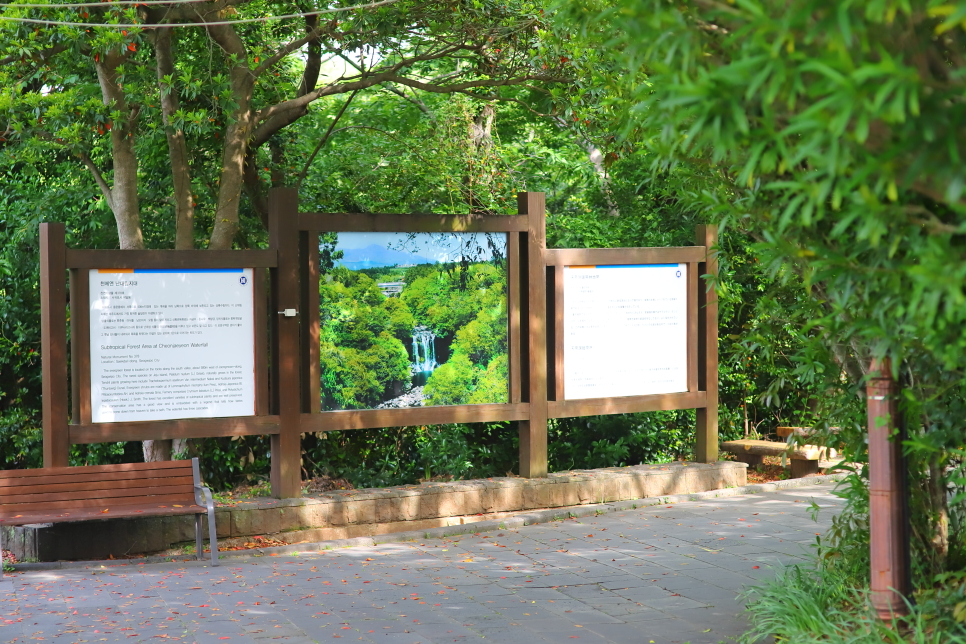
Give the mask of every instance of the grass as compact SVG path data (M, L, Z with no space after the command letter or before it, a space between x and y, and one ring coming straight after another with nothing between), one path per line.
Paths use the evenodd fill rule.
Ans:
M963 599L963 587L921 593L911 605L909 615L895 620L892 624L880 620L868 601L868 588L855 588L847 577L831 567L817 572L799 565L778 570L775 579L750 589L742 597L749 602L748 610L752 628L739 640L743 644L759 642L772 635L777 643L820 644L966 644L966 623L957 619L957 602Z

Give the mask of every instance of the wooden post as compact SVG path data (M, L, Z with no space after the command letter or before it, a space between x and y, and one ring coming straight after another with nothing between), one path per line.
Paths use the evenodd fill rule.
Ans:
M42 393L43 467L63 467L68 465L69 448L68 415L67 348L66 325L66 260L65 227L64 223L40 223L40 281L41 315ZM87 302L71 302L74 307L85 307Z
M518 194L518 213L528 215L529 221L525 259L527 314L527 359L523 363L528 372L526 383L526 400L529 404L529 420L519 422L520 455L520 475L529 478L547 477L548 468L547 439L547 380L546 267L544 255L546 240L545 193L526 192Z
M301 431L300 427L301 405L300 366L300 318L304 312L298 310L300 303L299 278L299 247L297 190L293 188L275 188L269 194L270 247L278 251L278 265L272 272L273 310L268 311L274 322L272 355L273 361L272 385L278 405L279 433L271 436L271 475L272 495L278 498L295 498L301 496ZM295 316L285 314L286 309L297 311Z
M312 232L300 232L299 244L304 250L300 252L300 272L302 281L300 310L304 312L300 317L302 350L302 413L321 413L320 325L320 261L319 234Z
M92 418L91 399L90 330L90 307L89 270L70 268L69 273L69 300L71 308L69 353L70 357L71 411L70 422L73 426L90 424Z
M698 389L706 392L706 407L696 409L696 434L695 459L699 462L709 463L718 461L718 310L716 290L714 283L706 282L698 287ZM705 261L698 264L699 274L717 277L718 270L717 253L717 225L698 225L696 229L696 244L707 248Z
M523 359L526 354L526 348L522 346L523 330L527 324L521 321L526 315L527 296L520 293L525 289L525 282L520 273L527 271L523 266L525 250L521 252L521 243L525 243L525 234L518 232L508 232L507 258L508 302L509 384L509 403L522 403L524 384L529 376L523 372Z
M256 267L253 272L253 312L255 319L255 382L256 386L255 405L255 415L270 415L269 368L268 362L269 352L269 333L268 298L266 292L268 288L268 274L264 268Z
M909 612L903 596L909 592L908 551L909 547L904 509L904 483L900 440L891 436L897 418L894 385L888 359L880 361L874 360L870 368L871 377L866 384L867 396L869 462L871 585L871 601L881 619L891 619L895 615L904 615Z

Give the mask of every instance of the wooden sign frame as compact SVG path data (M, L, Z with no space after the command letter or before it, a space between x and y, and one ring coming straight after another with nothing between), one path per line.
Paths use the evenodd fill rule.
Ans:
M716 226L698 226L695 246L676 248L575 249L547 250L544 193L519 193L517 215L431 215L299 213L296 189L279 187L269 194L270 249L241 251L79 250L66 248L64 224L46 223L40 225L44 466L67 466L70 444L136 440L254 435L271 435L271 479L273 495L284 499L301 495L301 434L311 432L433 424L512 421L519 425L521 477L546 477L548 418L692 408L697 410L696 459L707 463L717 460L717 301L711 282L717 277ZM321 411L320 385L319 234L326 232L499 232L507 234L509 393L508 403L361 410ZM254 268L256 396L255 416L92 424L90 407L89 284L85 269L182 268ZM569 265L646 264L650 263L688 263L688 390L682 393L564 401L562 397L563 267ZM75 303L70 318L71 343L67 341L66 273L70 271L70 303ZM71 356L71 410L68 406L67 349ZM294 308L296 316L276 314Z
M546 250L548 307L548 334L552 347L548 378L548 418L557 418L680 409L696 409L700 411L697 423L698 444L696 451L701 461L708 462L717 460L717 413L708 414L709 405L713 402L713 409L717 410L717 302L715 290L700 286L701 275L717 275L717 261L707 252L717 244L715 227L699 226L696 235L697 246L652 248L554 249ZM563 271L566 266L607 265L644 265L649 264L687 264L687 392L677 393L567 400L564 389L564 306ZM713 383L712 391L708 390L708 382Z
M226 251L114 250L71 249L66 247L64 224L43 222L40 226L42 320L44 466L49 467L68 466L69 445L106 442L273 434L279 432L278 417L269 413L266 270L277 266L277 252L269 250ZM92 422L91 398L89 280L89 269L141 269L203 269L254 268L253 291L254 304L255 416L99 423ZM70 355L70 410L68 404L67 351ZM67 335L68 292L70 307L70 342ZM65 288L64 272L69 273L69 290Z

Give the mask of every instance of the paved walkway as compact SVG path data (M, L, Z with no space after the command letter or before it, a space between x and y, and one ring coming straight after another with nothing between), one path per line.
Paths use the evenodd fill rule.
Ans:
M700 644L730 641L746 629L736 595L745 586L774 573L768 567L798 560L817 533L824 531L840 504L826 484L744 496L649 507L508 530L421 542L350 548L297 555L227 558L215 569L202 563L132 564L92 569L32 571L0 584L0 642L161 642L247 644L330 642L337 640L383 644L448 643L487 640L503 644L561 642ZM813 500L823 508L816 524L807 512Z

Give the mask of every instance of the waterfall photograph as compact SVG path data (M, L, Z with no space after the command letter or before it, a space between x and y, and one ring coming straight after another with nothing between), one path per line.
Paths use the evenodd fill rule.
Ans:
M509 382L506 233L327 233L320 238L320 331L321 394L323 410L394 408L466 404L505 403L508 399Z

